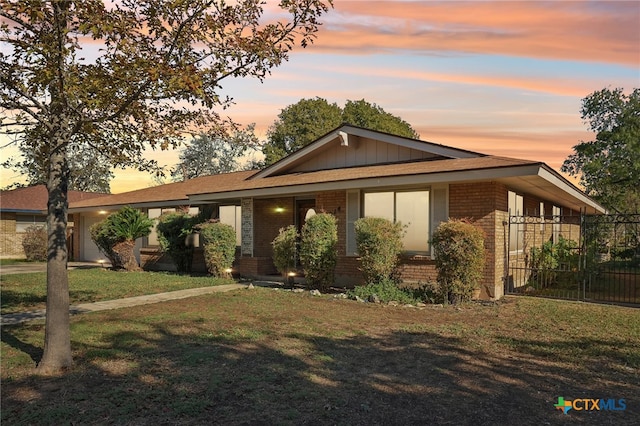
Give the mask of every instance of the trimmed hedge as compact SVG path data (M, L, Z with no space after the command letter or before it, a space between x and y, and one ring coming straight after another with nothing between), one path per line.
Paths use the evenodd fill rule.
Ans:
M280 229L278 234L271 243L273 248L273 261L276 268L284 277L291 271L295 269L295 264L297 247L298 233L295 225L291 225Z
M471 300L474 290L478 289L482 278L485 264L484 241L484 232L465 219L460 220L450 219L449 221L441 223L433 234L432 243L438 276L439 294L445 303L456 303Z
M366 283L370 284L388 280L392 278L397 267L403 247L402 239L403 235L403 226L399 223L394 223L385 218L368 217L358 219L355 223L355 229L357 248L358 254L360 258L361 269Z
M320 213L308 219L302 229L301 237L300 260L304 270L307 286L311 288L316 288L321 291L326 291L334 282L334 273L337 260L337 244L338 240L337 231L337 220L333 215L326 213Z
M22 244L25 254L27 261L47 261L48 238L46 226L35 226L33 225L26 228L22 241Z
M236 247L236 232L232 226L218 222L209 222L196 226L200 233L200 240L203 246L203 252L206 266L209 273L215 277L230 277L228 270L230 270L235 259Z

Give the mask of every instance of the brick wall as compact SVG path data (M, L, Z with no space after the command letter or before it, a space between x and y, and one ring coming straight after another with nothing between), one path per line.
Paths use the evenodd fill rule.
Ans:
M272 241L277 236L280 229L287 226L295 223L295 204L293 198L289 197L287 198L261 199L254 199L253 231L254 245L253 256L259 258L272 256Z
M504 288L503 284L504 270L504 213L508 207L508 192L505 185L494 182L480 182L476 183L452 184L449 188L449 214L451 218L468 218L485 232L485 268L481 285L481 298L502 298Z
M16 213L1 212L0 215L0 258L25 258L25 254L22 245L22 234L16 234Z

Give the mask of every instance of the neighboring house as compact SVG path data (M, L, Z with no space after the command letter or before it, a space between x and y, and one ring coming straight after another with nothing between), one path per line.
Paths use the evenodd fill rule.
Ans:
M101 198L73 203L70 211L79 215L81 239L78 256L82 260L96 260L96 252L86 240L88 226L100 219L99 211L113 211L125 205L141 208L155 218L165 210L187 205L194 209L207 205L213 216L236 227L240 249L234 266L238 274L248 276L274 274L271 242L281 228L293 224L300 228L310 210L332 213L338 220L338 261L336 276L340 283L355 284L361 280L355 242L354 221L363 216L378 216L401 222L406 226L405 247L401 268L402 277L409 281L433 281L436 275L429 239L440 222L453 218L469 218L485 230L486 264L482 289L485 298L499 298L503 295L506 255L510 250L508 212L523 214L528 211L532 214L563 212L603 213L604 209L544 163L487 155L428 142L400 137L347 125L343 125L303 148L260 171L248 171L209 176ZM143 241L140 256L142 266L148 268L167 267L158 250L154 234Z
M26 229L30 226L46 226L46 219L48 195L45 184L6 191L0 191L0 258L24 258L25 254L22 245L22 238ZM76 202L101 197L108 194L77 191L68 191L69 202ZM74 226L73 217L69 217L68 235L72 235ZM74 240L69 238L70 249Z

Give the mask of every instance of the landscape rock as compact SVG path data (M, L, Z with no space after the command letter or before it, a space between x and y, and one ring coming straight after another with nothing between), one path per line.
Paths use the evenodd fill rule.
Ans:
M248 290L254 289L255 288L253 284L251 282L247 287Z
M340 293L335 295L332 297L339 299L346 299L348 298L347 294L343 293Z
M388 304L388 306L399 306L399 302L395 301L389 301Z
M319 290L315 289L314 289L310 291L310 294L313 296L321 296L321 294Z
M418 307L426 307L427 305L425 303L419 302L415 305Z
M367 298L368 302L373 303L379 304L381 302L379 298L376 294L372 294Z
M358 302L362 303L366 303L366 301L358 296L355 296L354 300L356 300Z
M297 289L293 289L292 292L295 293L301 293L305 291L303 289L295 288Z

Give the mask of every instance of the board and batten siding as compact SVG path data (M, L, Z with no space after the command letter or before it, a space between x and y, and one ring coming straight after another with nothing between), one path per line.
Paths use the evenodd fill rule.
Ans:
M354 137L351 137L348 146L344 146L337 144L330 144L324 150L320 150L314 158L307 159L304 163L296 166L289 172L305 172L319 170L333 169L360 166L436 158L438 157L431 153L378 141Z

